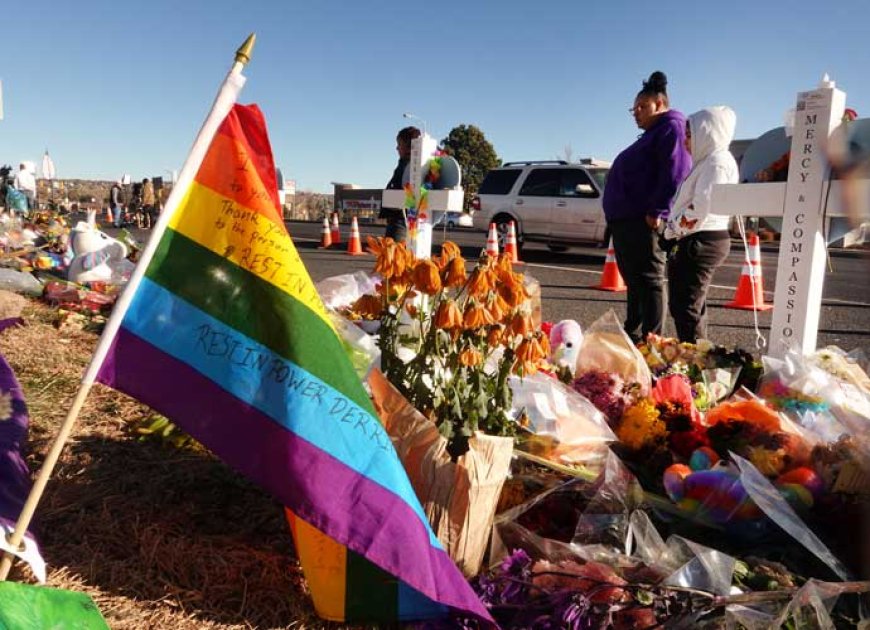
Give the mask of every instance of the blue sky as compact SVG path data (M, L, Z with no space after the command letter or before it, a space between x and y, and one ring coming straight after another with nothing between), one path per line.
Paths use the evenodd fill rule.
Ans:
M257 102L266 114L277 165L302 189L327 192L333 180L380 188L388 179L395 162L395 132L407 123L401 113L409 111L426 120L431 134L441 139L458 123L480 126L503 160L553 159L570 143L575 157L612 158L638 135L627 109L645 77L656 68L668 73L672 106L688 113L711 104L729 104L737 113L739 138L754 137L782 123L784 111L793 106L796 92L813 88L825 71L847 92L847 103L863 117L870 115L870 4L864 0L813 2L608 2L501 2L271 1L164 1L132 2L46 0L17 8L14 24L5 19L0 45L5 117L0 123L0 163L39 159L48 147L60 176L113 179L126 172L137 179L179 168L238 46L252 30L259 36L241 102Z

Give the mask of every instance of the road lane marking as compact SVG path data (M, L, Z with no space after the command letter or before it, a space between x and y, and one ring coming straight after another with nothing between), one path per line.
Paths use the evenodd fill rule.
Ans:
M601 271L572 268L555 265L550 265L535 263L525 263L525 267L534 267L566 271L578 272L601 275ZM829 305L833 304L845 306L862 307L870 307L870 303L859 302L855 301L843 300L836 298L823 298L823 304ZM736 291L736 287L723 285L711 284L710 288L732 291ZM772 298L774 294L772 291L765 291L765 296Z

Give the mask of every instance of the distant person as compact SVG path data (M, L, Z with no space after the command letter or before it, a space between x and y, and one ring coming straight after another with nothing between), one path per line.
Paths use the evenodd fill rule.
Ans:
M403 177L405 169L410 162L411 144L412 140L419 137L421 133L417 127L409 126L400 130L396 139L397 144L396 148L399 156L398 163L390 180L386 185L386 189L393 190L403 190ZM382 207L378 217L387 220L385 236L393 239L397 242L405 242L407 235L407 228L404 210L400 209Z
M156 199L154 187L153 183L147 178L142 180L141 199L141 221L140 228L150 229L153 225L155 221L156 211L155 212Z
M729 150L735 132L736 116L733 110L723 105L700 110L688 117L685 145L693 160L693 167L678 191L664 234L668 242L676 241L668 248L670 252L667 266L669 306L680 342L694 343L700 338L706 338L706 296L714 272L726 259L730 250L729 216L711 213L712 188L715 184L739 182L738 165Z
M627 303L624 330L636 344L650 333L661 334L664 321L664 289L665 255L659 242L663 222L668 216L677 188L691 168L691 158L685 148L685 116L670 108L667 92L667 79L664 73L656 71L644 82L630 110L637 125L643 132L637 140L617 156L610 170L603 197L603 208L613 242L618 268L627 286Z
M117 180L111 188L109 203L114 227L119 228L123 226L123 215L124 211L123 207L122 190L122 184L121 180Z
M23 193L27 201L27 210L31 211L36 209L36 181L34 175L31 173L26 164L20 163L19 169L14 178L13 186L18 190Z

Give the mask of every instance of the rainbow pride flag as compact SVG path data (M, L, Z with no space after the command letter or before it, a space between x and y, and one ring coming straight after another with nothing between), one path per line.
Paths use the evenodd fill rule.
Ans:
M265 487L305 524L321 532L344 548L356 566L371 562L369 573L390 576L392 605L380 612L397 620L424 619L456 613L490 621L489 615L433 533L402 466L348 358L281 218L272 153L262 115L256 106L234 105L216 132L190 186L168 222L96 377L100 382L130 394L163 413L247 477ZM337 595L348 601L366 596L347 587ZM357 609L354 604L337 608L347 618Z

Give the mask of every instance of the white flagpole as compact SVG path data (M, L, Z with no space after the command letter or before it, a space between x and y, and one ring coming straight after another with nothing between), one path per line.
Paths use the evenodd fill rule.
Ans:
M234 64L220 88L211 109L196 138L158 221L126 287L115 305L68 414L42 466L14 529L7 541L13 550L19 548L56 463L74 425L77 417L103 363L136 291L155 252L163 234L197 172L218 128L234 104L246 79L240 72L249 61L255 40L253 32L236 52ZM0 561L0 581L5 581L12 566L12 555L6 551Z

